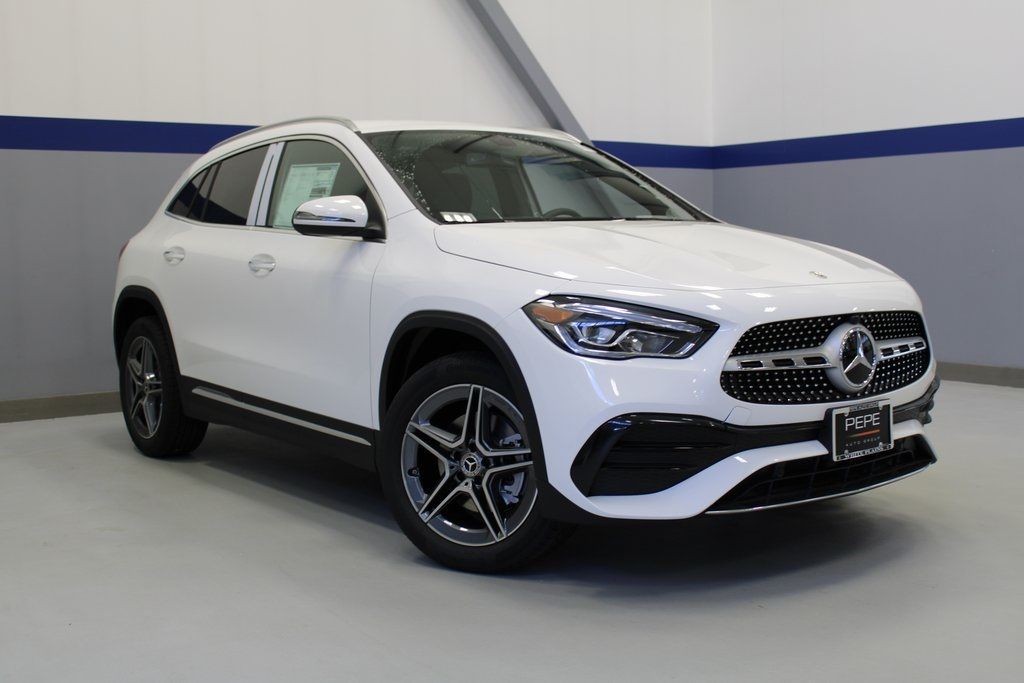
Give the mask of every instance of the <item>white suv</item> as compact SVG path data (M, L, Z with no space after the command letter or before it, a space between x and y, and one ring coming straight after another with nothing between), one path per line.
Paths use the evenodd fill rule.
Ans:
M561 132L457 125L310 119L263 127L221 143L189 167L147 226L129 241L120 259L113 322L125 422L136 447L149 456L173 456L197 448L209 422L231 424L319 447L377 472L400 527L424 553L447 565L474 571L503 570L529 561L553 545L576 522L599 519L659 520L769 508L860 492L919 472L936 460L922 433L939 382L917 295L905 281L883 266L843 250L723 224L621 162Z

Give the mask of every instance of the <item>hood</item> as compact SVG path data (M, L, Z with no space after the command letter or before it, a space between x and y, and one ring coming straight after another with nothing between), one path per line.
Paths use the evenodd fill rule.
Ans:
M444 224L436 228L435 237L440 249L451 254L562 279L609 285L701 291L856 283L901 280L895 273L876 263L846 251L813 242L746 229L722 223L583 221L571 222Z

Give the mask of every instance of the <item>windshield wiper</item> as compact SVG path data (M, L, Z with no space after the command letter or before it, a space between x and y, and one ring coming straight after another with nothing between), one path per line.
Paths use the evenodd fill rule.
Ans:
M684 222L691 219L667 216L636 216L634 217L618 217L613 220L634 221L657 221L680 222Z
M618 221L654 221L677 222L687 222L693 220L684 218L660 216L628 217L617 216L587 217L558 216L547 218L540 216L502 216L492 207L492 211L499 217L495 218L479 218L473 222L478 224L503 222L507 223L530 222L590 222L601 221L605 222Z

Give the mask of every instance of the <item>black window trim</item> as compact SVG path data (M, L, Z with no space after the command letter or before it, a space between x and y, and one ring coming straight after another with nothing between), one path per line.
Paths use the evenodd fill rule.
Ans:
M267 215L260 216L263 212L262 198L265 192L268 198L265 209L269 215L269 199L279 167L278 163L283 155L284 143L295 140L310 140L326 142L335 146L347 157L366 184L381 216L381 236L374 241L386 240L388 219L384 203L368 175L362 166L344 143L337 139L324 134L308 133L298 133L291 135L263 140L223 154L211 160L201 168L189 176L187 180L178 187L164 213L169 217L202 226L220 228L266 231L299 234L292 227L276 227L254 224L237 225L204 222L171 213L171 208L183 188L196 177L228 158L262 146L266 146L268 155L274 153L276 144L282 143L280 150L263 180L262 186L258 181L251 200L259 204L256 219L266 221Z
M277 170L284 151L285 142L276 140L270 144L267 157L264 164L253 200L253 206L250 212L252 216L251 228L261 227L260 221L265 219L269 209L270 196L273 188L273 180L276 176ZM267 178L271 178L269 184Z
M190 184L195 180L199 180L196 186L196 191L193 195L189 204L185 211L185 217L189 216L195 206L196 202L201 195L206 181L210 175L211 166L208 166L199 173L194 175L186 184L186 186ZM177 194L172 202L172 207L177 201ZM181 191L179 189L179 194L184 189L184 185Z
M206 223L205 219L211 200L213 192L223 160L209 167L207 177L210 177L210 183L207 195L202 208L202 212L199 217L199 221ZM209 223L213 225L234 225L226 223Z

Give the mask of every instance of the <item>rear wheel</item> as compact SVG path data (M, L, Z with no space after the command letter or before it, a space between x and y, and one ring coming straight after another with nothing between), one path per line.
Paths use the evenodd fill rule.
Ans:
M120 362L120 392L123 416L132 441L141 452L150 457L171 457L189 453L199 446L206 433L207 423L187 417L183 412L179 386L168 341L162 327L155 318L147 317L135 321L129 328L123 341Z
M568 527L544 519L537 508L537 485L533 459L534 448L528 437L527 418L512 398L512 391L499 366L485 356L466 353L435 360L412 376L399 392L385 421L379 468L385 493L401 528L424 553L447 566L470 571L501 571L518 567L540 556L568 533Z

